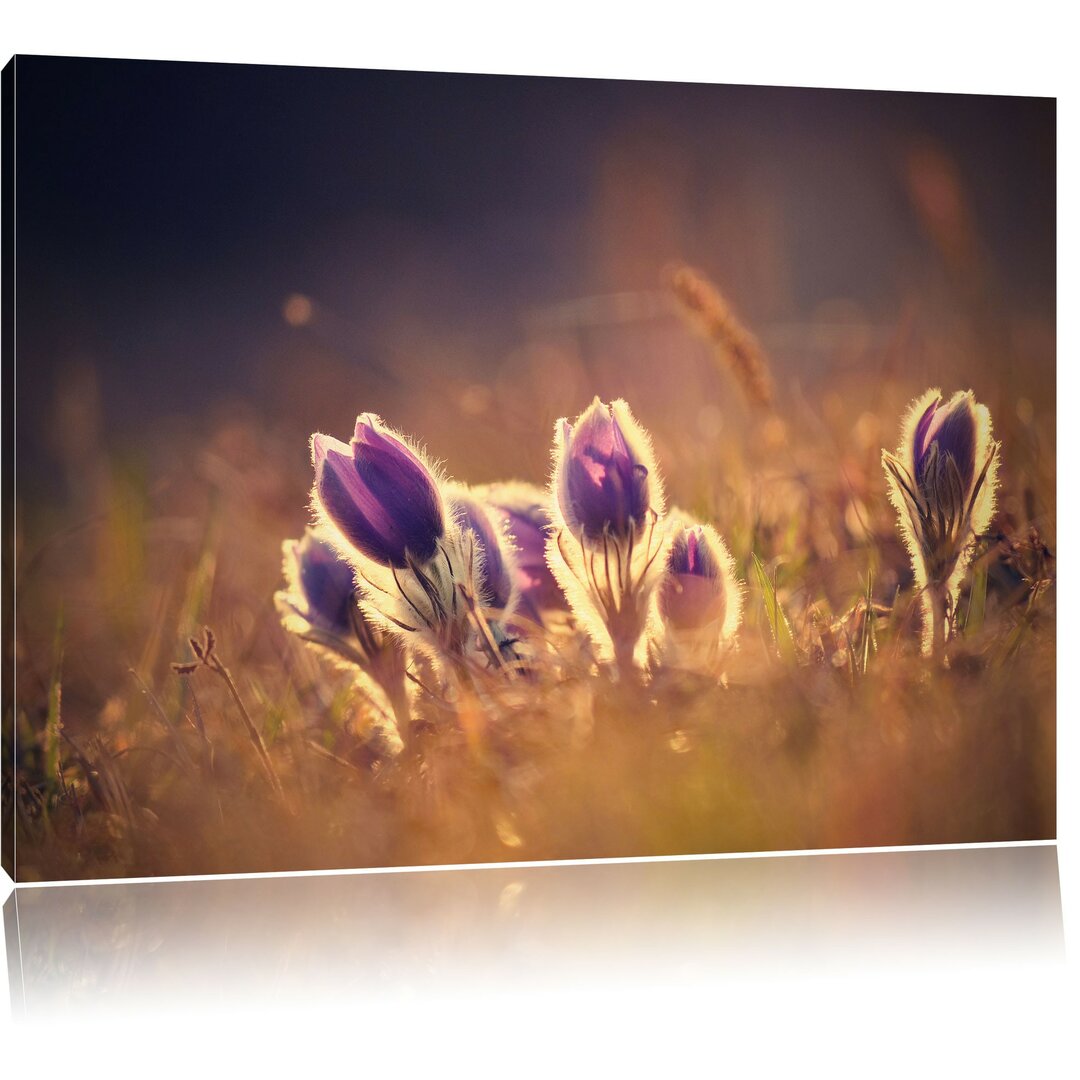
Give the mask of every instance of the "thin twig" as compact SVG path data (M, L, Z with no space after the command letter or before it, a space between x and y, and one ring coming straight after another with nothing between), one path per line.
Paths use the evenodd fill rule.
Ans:
M284 798L284 791L263 739L244 703L229 671L217 655L215 650L216 640L210 628L205 628L205 638L203 644L192 638L190 642L193 651L198 658L198 663L173 664L174 671L181 675L190 675L199 666L205 666L224 680L238 709L250 739L258 754L272 786L279 797Z

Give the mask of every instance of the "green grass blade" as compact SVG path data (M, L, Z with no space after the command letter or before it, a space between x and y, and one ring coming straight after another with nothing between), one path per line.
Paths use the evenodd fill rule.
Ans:
M986 561L981 559L975 566L972 579L969 601L964 628L965 635L970 635L978 633L984 623L988 573Z
M867 571L867 584L864 599L864 606L860 652L861 672L864 676L867 672L872 645L875 645L874 639L873 578L873 572L872 568Z
M755 577L762 594L767 618L780 659L793 662L796 658L796 649L790 625L784 612L777 598L774 584L769 578L757 554L751 552Z

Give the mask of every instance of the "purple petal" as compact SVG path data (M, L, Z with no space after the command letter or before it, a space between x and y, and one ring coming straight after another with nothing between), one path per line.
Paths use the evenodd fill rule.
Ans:
M675 574L715 578L721 576L722 571L699 526L679 529L674 538L668 556L668 569Z
M567 450L564 487L559 494L568 518L579 523L588 537L597 539L608 529L615 534L626 534L643 519L648 509L647 486L648 471L634 460L624 436L609 406L593 406L576 425Z
M915 428L913 451L913 459L918 469L926 452L929 440L930 428L941 401L940 396L927 407Z
M404 548L423 561L431 558L444 531L444 513L440 494L433 477L414 454L399 440L381 432L374 437L353 444L355 468L373 504L379 508L389 528L395 530Z
M939 452L949 455L953 458L960 476L962 487L966 491L970 488L974 480L977 432L976 421L968 398L957 398L955 405L950 409L931 436L938 444Z
M334 450L341 454L346 455L350 453L349 445L334 438L317 432L311 438L311 452L312 464L317 468L324 461L328 451Z
M355 602L355 588L352 568L327 544L308 532L294 549L299 569L299 584L308 608L305 616L309 622L342 635L351 629L350 608Z
M917 451L915 461L917 483L923 488L927 482L926 469L930 447L936 445L939 462L944 463L950 456L957 467L963 490L969 489L974 480L977 433L976 420L969 396L964 394L958 394L943 407L936 403L929 408L917 425L915 439Z
M365 413L357 418L352 444L379 448L393 451L410 461L417 470L426 474L428 469L404 442L378 427L379 419L375 414Z
M359 418L354 439L348 446L326 436L315 436L312 441L312 454L316 469L316 488L324 510L352 545L373 560L400 568L406 566L408 553L424 562L433 556L444 529L443 505L435 481L419 459L399 439L374 427L370 417Z
M518 549L518 562L520 566L546 566L545 552L547 535L546 530L549 519L546 509L537 506L534 511L535 516L501 507L496 507L503 517Z
M513 583L507 570L503 548L504 542L496 531L488 514L478 500L462 494L455 501L461 513L461 524L473 531L482 553L482 583L491 606L497 608L505 608L510 599Z
M507 528L517 549L517 581L523 608L530 615L530 607L537 609L567 608L565 596L551 572L546 560L547 531L551 521L550 511L542 503L517 500L513 506L493 500L491 505Z
M345 455L334 449L327 449L317 468L316 477L316 489L325 512L348 540L361 552L376 561L404 567L405 545L395 525L371 496L370 492L362 482L351 454Z

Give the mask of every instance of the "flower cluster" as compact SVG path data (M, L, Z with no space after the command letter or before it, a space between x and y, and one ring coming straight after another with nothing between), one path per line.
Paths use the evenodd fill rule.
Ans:
M663 670L692 672L721 682L742 620L744 589L730 551L714 526L665 507L664 486L648 435L622 399L606 403L597 398L576 420L560 419L555 426L552 475L546 490L517 480L474 487L448 480L417 445L370 413L359 416L349 443L318 433L311 438L313 528L284 546L286 587L275 597L285 627L351 671L407 743L418 685L450 696L467 684L486 694L493 680L537 679L567 640L579 655L586 640L593 664L621 682L641 683ZM950 635L959 590L979 533L987 529L994 510L999 447L992 437L989 412L966 391L946 400L932 389L912 403L896 453L882 452L889 489L910 554L924 610L923 651L940 653ZM777 634L792 635L773 590L764 598Z
M516 481L472 487L447 479L418 446L371 413L359 416L349 444L320 433L311 438L313 525L301 540L284 543L286 587L275 598L285 627L338 662L355 668L401 729L409 727L409 673L420 668L447 686L460 679L533 677L538 662L537 635L580 626L592 643L595 662L620 679L640 680L660 666L690 667L720 678L725 650L733 644L740 618L742 592L728 551L716 531L677 512L665 516L663 487L648 437L623 400L605 404L598 399L575 421L557 422L552 479L547 489Z

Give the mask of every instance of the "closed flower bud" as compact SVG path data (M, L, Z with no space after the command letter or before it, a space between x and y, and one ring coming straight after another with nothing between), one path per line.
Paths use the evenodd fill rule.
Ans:
M957 392L945 403L939 390L932 388L914 402L905 418L900 445L895 453L882 452L892 502L898 513L900 528L910 552L916 582L924 594L924 652L938 652L944 645L961 583L972 554L976 536L988 528L995 509L999 445L993 439L989 410L976 402L971 391Z
M347 445L325 435L314 434L311 443L316 476L312 502L322 530L341 556L353 566L366 615L379 630L401 638L407 648L418 648L437 664L478 652L496 664L501 662L490 629L476 611L486 594L482 578L482 547L471 528L463 527L460 511L448 512L443 488L451 488L404 437L391 432L373 413L359 416L352 441Z
M727 566L723 565L715 544L705 533L705 525L692 525L679 527L674 535L668 556L666 574L660 587L658 599L660 612L671 625L679 629L697 629L723 620L727 610L727 584L725 578Z
M669 665L715 672L722 646L732 643L741 619L742 605L742 588L735 575L733 560L726 546L712 527L693 522L680 512L673 512L667 521L671 538L663 578L658 588L657 608L660 619L659 652Z
M478 599L482 606L509 613L515 605L517 597L516 566L514 551L503 520L477 494L463 485L454 484L447 487L448 501L460 527L471 531L479 548Z
M352 633L352 618L350 612L357 602L353 568L340 557L331 545L308 529L300 540L286 540L283 544L283 572L287 588L276 594L275 600L288 629L301 633L311 630L348 638Z
M938 395L923 412L917 423L911 448L916 486L927 503L942 511L947 516L959 516L975 478L975 459L978 423L974 400L970 392L956 395L944 406Z
M644 633L653 594L663 569L667 534L657 525L665 507L663 491L648 436L622 400L607 405L598 399L572 424L565 420L557 422L550 504L553 520L547 543L547 561L573 612L590 635L604 659L614 660L619 672L628 673L643 660Z
M572 530L594 541L605 535L626 536L642 528L651 509L660 512L658 486L653 476L654 468L647 438L622 400L607 405L597 398L572 426L566 419L559 422L555 491L562 517Z
M545 552L552 519L547 503L547 493L541 488L521 482L505 482L472 489L494 511L516 548L516 577L521 607L536 619L542 610L567 608L566 599L547 564Z
M421 563L431 560L445 531L445 515L438 485L430 470L402 439L388 431L372 413L357 418L354 436L349 445L323 434L315 434L311 441L315 480L314 499L329 521L357 551L376 563L401 569L408 565L410 556Z
M315 647L338 666L350 671L356 682L385 718L404 730L409 719L405 679L405 657L399 643L369 619L360 602L354 579L354 569L325 538L309 528L300 540L287 540L282 544L285 587L275 595L275 603L285 628Z

